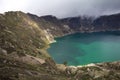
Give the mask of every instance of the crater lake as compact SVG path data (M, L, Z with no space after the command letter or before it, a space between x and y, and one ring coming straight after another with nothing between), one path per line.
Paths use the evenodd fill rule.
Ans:
M99 63L104 62L119 61L120 59L120 32L118 31L114 31L110 32L102 32L86 33L79 33L73 34L58 38L54 39L57 41L54 43L50 44L50 49L49 47L48 51L53 58L56 62L57 63L61 64L62 63L67 62L68 65L84 65L92 63Z

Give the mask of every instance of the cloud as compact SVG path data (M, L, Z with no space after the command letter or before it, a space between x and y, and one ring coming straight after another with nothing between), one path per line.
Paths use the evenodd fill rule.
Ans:
M13 11L22 10L20 11L28 12L36 14L40 16L45 15L54 15L61 18L61 17L65 17L78 16L82 15L97 16L102 15L111 14L115 13L120 12L120 0L0 0L0 12Z

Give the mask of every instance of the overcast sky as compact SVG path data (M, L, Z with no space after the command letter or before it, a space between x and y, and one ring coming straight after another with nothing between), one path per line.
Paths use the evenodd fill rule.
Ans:
M46 15L53 15L61 18L62 17L68 17L84 15L95 16L111 14L115 13L119 13L120 11L120 0L0 0L0 13L2 13L8 11L16 11L20 10L21 11L28 12L39 15L39 16Z

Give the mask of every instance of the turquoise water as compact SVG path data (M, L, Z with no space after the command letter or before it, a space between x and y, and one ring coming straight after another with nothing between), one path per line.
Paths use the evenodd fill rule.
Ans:
M67 62L69 66L70 65L83 65L91 63L95 63L106 62L116 61L120 60L120 32L99 32L97 33L79 33L66 36L59 38L56 39L57 42L50 45L51 46L48 50L48 51L53 58L57 63L62 63Z

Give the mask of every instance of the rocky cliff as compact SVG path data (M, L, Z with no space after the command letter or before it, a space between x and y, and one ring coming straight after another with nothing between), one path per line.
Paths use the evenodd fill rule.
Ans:
M29 13L26 15L28 15L36 22L41 26L43 27L41 28L45 30L50 34L54 36L52 37L59 37L70 34L78 32L92 32L107 31L116 31L120 30L120 14L117 14L105 16L101 16L97 18L82 16L84 17L72 17L60 19L55 17L55 16L50 15L39 17L35 15Z
M106 80L110 79L119 80L120 78L120 64L119 62L107 63L96 64L91 66L77 67L73 67L62 65L58 65L53 61L51 57L46 51L46 50L51 42L54 42L54 37L59 37L70 34L78 32L90 32L94 31L113 30L119 30L119 20L117 15L117 17L112 15L112 19L111 23L107 20L111 20L111 18L109 19L110 16L101 17L94 20L93 18L83 18L77 17L73 18L59 19L51 15L39 17L30 13L26 14L22 12L19 11L15 12L7 12L3 14L0 14L0 64L0 80L84 80ZM108 24L112 24L113 21L113 26L109 26Z

